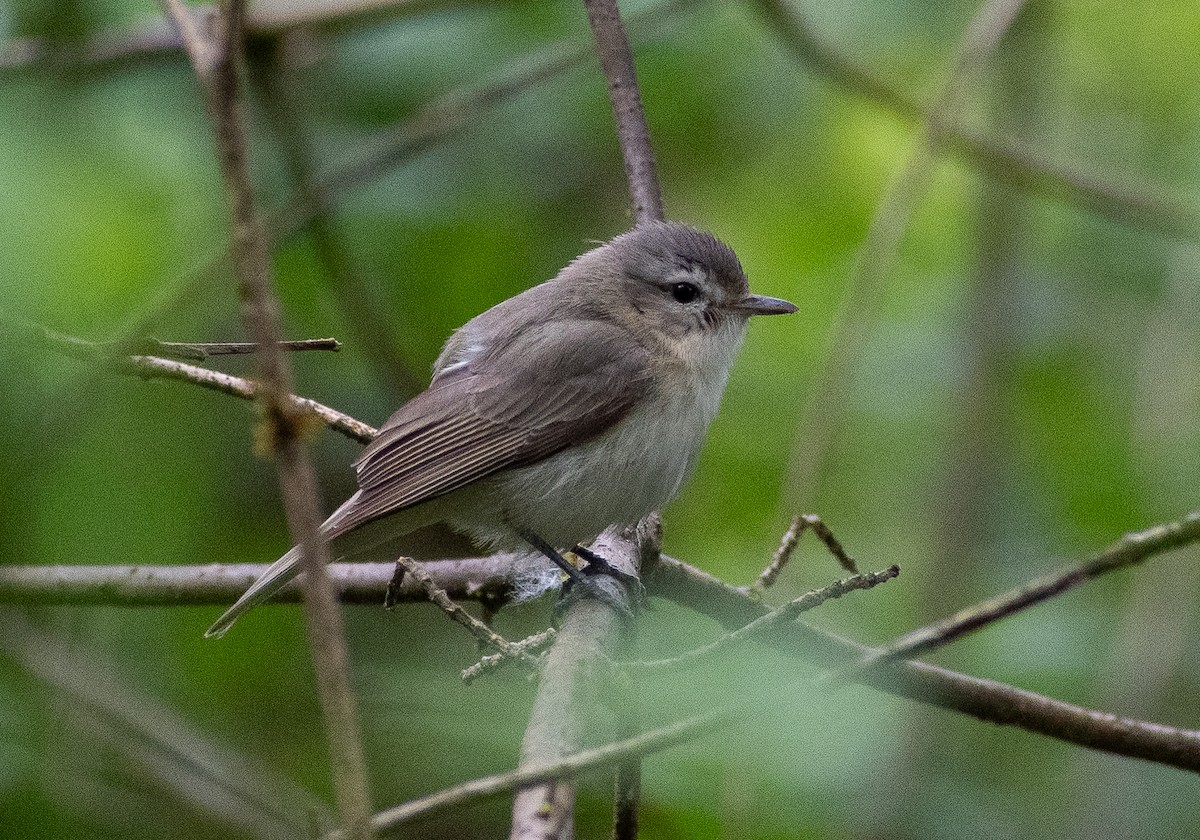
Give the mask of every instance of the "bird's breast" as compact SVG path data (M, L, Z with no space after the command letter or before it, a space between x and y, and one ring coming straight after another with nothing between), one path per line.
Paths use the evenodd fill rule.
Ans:
M693 467L720 398L720 390L702 387L698 381L658 381L646 398L610 430L582 444L573 446L537 463L497 475L496 485L505 500L506 515L515 527L531 530L555 546L565 547L591 538L612 523L631 524L673 499Z

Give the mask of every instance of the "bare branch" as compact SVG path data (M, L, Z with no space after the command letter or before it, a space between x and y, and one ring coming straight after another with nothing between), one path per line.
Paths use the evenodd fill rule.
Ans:
M545 659L534 704L522 743L520 769L554 764L581 749L587 736L602 728L599 708L610 672L608 652L616 647L626 628L626 614L611 604L590 596L577 586L575 599L569 603L555 642ZM514 799L511 839L570 838L573 832L575 787L563 778L548 777L546 783L522 789ZM641 565L640 548L629 536L609 528L594 544L592 549L620 571L637 576ZM619 603L632 601L627 586L608 576L595 576L590 581L593 586L602 587Z
M1122 717L1071 704L991 680L977 678L917 661L885 662L853 678L879 690L997 724L1013 726L1082 746L1200 772L1200 732ZM264 570L266 566L212 566L192 567L0 567L0 601L132 605L224 604ZM708 616L734 632L772 611L743 587L735 587L679 560L663 556L646 582L649 594L668 599ZM779 624L762 641L827 669L839 668L871 654L875 649L796 621ZM501 599L509 586L507 572L514 558L501 556L457 561L434 561L424 564L438 585L458 598L487 597L490 587ZM336 564L330 569L339 578L347 602L381 604L394 564ZM1161 542L1140 547L1145 556L1199 541L1196 511L1178 522L1159 527L1178 535L1178 544ZM418 586L405 581L404 594L414 600L426 599ZM280 600L297 601L295 590L283 590Z
M1200 772L1200 730L1191 730L1123 717L1071 704L998 682L969 676L922 662L903 660L884 663L859 675L862 683L887 693L972 716L987 722L1015 727L1085 747ZM745 592L677 559L663 556L655 575L646 581L650 594L667 598L710 617L732 631L769 612L769 608ZM872 653L875 649L797 621L779 625L763 639L774 647L825 668L844 666Z
M1128 534L1112 546L1085 562L1058 574L1045 576L967 608L945 619L909 632L892 643L872 651L851 664L828 674L825 680L832 685L840 684L886 662L907 658L941 647L961 637L1065 592L1081 584L1107 573L1139 564L1151 557L1200 540L1200 511L1195 511L1178 521L1154 526L1142 531Z
M597 51L605 78L625 167L635 219L638 223L665 218L653 151L651 147L632 54L616 0L584 0Z
M356 840L371 838L369 790L355 699L350 686L348 656L341 615L326 568L332 558L319 528L321 520L315 475L304 444L302 418L294 413L290 400L292 376L287 356L278 346L282 320L274 290L267 239L257 213L248 168L248 152L238 65L244 38L245 0L229 0L222 7L211 68L196 43L189 13L179 0L165 0L166 8L180 30L194 68L204 88L214 123L217 155L226 192L232 227L231 247L243 320L248 333L262 348L258 358L261 375L259 397L265 412L265 428L273 451L290 532L301 549L306 624L332 762L333 781L341 820L349 835Z
M421 564L408 557L401 556L397 558L394 576L389 583L384 605L390 607L399 602L392 594L400 592L405 577L413 577L430 602L442 609L453 621L467 628L477 640L508 657L516 660L535 670L541 666L541 660L497 633L450 598L444 590L438 587L431 576L423 569Z
M836 581L822 589L811 591L727 634L709 644L668 659L644 661L626 663L626 667L635 672L698 666L727 651L732 647L751 639L761 636L776 626L793 620L803 613L819 606L828 600L839 598L852 591L869 589L893 579L901 573L899 566L894 565L885 570L858 575Z
M139 355L124 357L107 356L103 352L109 345L89 341L54 331L39 325L24 323L16 327L49 349L77 359L97 362L114 371L144 379L163 379L189 383L244 400L256 400L259 395L259 384L247 379L160 357ZM311 413L333 430L361 443L369 443L378 434L376 429L341 412L310 399L290 394L284 398L289 401L289 409L296 417Z
M182 606L227 606L267 570L267 564L215 564L179 566L149 565L83 566L36 566L0 565L0 603L54 605L143 607ZM455 599L499 603L507 601L512 591L511 571L517 555L497 554L486 557L422 562L422 566L436 587ZM342 603L382 606L394 571L394 564L338 562L327 569ZM390 593L395 602L420 602L428 599L419 582L407 579ZM294 580L272 598L271 603L300 603L303 592Z
M215 356L242 355L257 354L262 346L253 342L227 342L205 343L170 342L149 338L145 342L150 346L150 353L191 360L202 361ZM342 346L340 342L333 338L284 340L277 342L278 349L286 352L325 351L338 352Z
M579 776L593 769L612 765L631 755L643 755L665 749L687 741L725 721L719 713L710 713L690 718L646 732L635 737L587 750L574 752L549 764L524 766L517 770L477 779L385 810L374 817L373 826L382 835L387 835L416 818L424 818L460 808L465 805L494 795ZM340 840L341 834L328 835L326 840Z
M819 516L812 514L797 514L793 519L771 561L750 588L754 592L760 593L775 583L778 577L791 558L801 536L805 530L810 529L814 532L842 567L853 574L858 574L857 565Z

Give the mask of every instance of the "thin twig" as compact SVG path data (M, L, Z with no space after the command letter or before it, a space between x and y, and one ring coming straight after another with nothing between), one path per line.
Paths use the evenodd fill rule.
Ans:
M164 0L167 10L179 28L197 76L203 86L214 124L217 155L231 218L231 247L243 322L252 339L262 346L258 358L261 375L259 397L265 413L264 427L274 453L285 510L293 539L301 548L306 625L332 763L334 789L343 826L354 840L370 840L371 805L355 698L350 685L348 655L341 615L326 568L332 557L319 529L320 512L315 475L304 444L301 418L293 412L290 400L292 376L287 356L278 346L282 319L273 288L268 242L257 212L248 169L248 148L240 90L239 59L244 42L245 0L230 0L222 5L217 31L209 46L215 52L211 66L203 59L209 57L193 42L195 26L181 0Z
M1022 7L1025 0L985 0L965 29L945 81L901 171L875 209L867 234L861 245L828 340L828 347L793 438L785 472L781 507L806 509L819 490L827 458L844 423L851 385L872 328L876 312L900 242L927 189L935 169L937 145L947 118L960 106L965 87L998 44Z
M33 337L46 347L67 356L86 361L98 361L106 368L143 379L163 379L189 383L244 400L256 400L260 393L260 386L251 380L165 358L141 355L114 357L103 354L107 345L56 332L40 325L26 323L18 326L22 332ZM284 398L290 402L289 409L296 417L312 413L331 429L361 443L369 443L378 434L376 429L348 415L310 399L290 394Z
M945 645L961 637L1056 596L1101 575L1141 563L1150 557L1167 552L1200 539L1200 510L1180 520L1128 534L1112 546L1086 562L1057 574L1044 576L960 611L952 616L909 632L895 641L863 656L853 663L829 673L822 680L831 685L839 685L851 679L858 680L864 672L890 661L912 657Z
M461 676L464 683L470 684L483 675L494 672L509 662L514 661L514 657L502 652L483 656L478 662L462 671ZM557 631L554 627L547 629L517 642L512 643L514 647L524 652L537 651L549 645L557 635Z
M76 358L90 360L111 359L113 350L118 349L116 342L90 340L62 333L31 321L2 318L0 322L5 332L14 337L18 335L30 338L41 345L58 349ZM138 355L155 355L194 361L202 361L218 356L254 354L260 352L260 344L253 342L185 342L165 341L152 337L144 337L129 345L129 352ZM317 351L339 352L343 346L335 337L318 339L286 340L276 342L279 349L290 352Z
M605 78L625 167L635 219L639 223L664 218L662 197L631 50L616 0L584 0L597 51Z
M769 564L760 574L755 583L751 585L750 590L759 593L774 584L789 561L804 531L810 529L814 532L842 567L853 574L859 574L856 564L830 530L816 514L797 514L792 520Z
M454 621L467 628L478 641L534 669L540 668L540 659L528 653L523 648L501 636L450 598L444 590L438 587L430 575L423 569L421 564L410 558L399 555L396 561L395 573L385 596L385 606L389 607L398 601L393 599L393 592L399 591L404 577L411 576L422 589L428 600L440 608Z
M204 361L211 357L220 356L257 354L262 346L253 342L228 342L206 343L172 342L149 338L144 340L148 347L148 353L171 357L199 361ZM290 352L319 351L338 352L342 346L340 342L333 338L286 340L277 342L277 347L281 350Z
M706 645L690 650L672 658L625 663L626 667L635 672L662 670L700 665L725 652L730 648L753 638L759 637L776 626L793 620L803 613L819 606L828 600L839 598L852 591L868 589L897 577L901 567L894 565L885 570L857 575L836 581L822 589L811 591L727 634Z
M632 755L644 755L680 744L731 719L727 710L700 715L649 731L632 738L569 754L551 763L526 766L514 771L476 779L380 812L373 819L374 828L382 835L389 834L412 820L458 809L465 805L488 797L554 781L573 778L594 769L613 765ZM324 840L342 840L339 832L327 836Z

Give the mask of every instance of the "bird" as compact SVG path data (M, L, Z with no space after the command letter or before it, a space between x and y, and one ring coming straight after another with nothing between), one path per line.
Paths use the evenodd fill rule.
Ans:
M633 524L673 499L693 469L752 316L795 313L790 301L750 293L746 274L733 250L713 235L678 221L646 221L577 257L551 279L503 301L468 321L450 336L435 363L429 387L398 408L353 463L359 488L320 526L335 558L380 548L395 537L441 523L489 548L510 550L527 542L571 573L559 551L584 544L612 524ZM295 546L266 570L205 634L222 636L245 611L271 597L300 572L300 548Z

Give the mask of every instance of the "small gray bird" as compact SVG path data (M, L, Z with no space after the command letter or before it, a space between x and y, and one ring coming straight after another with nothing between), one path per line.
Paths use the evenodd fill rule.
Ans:
M557 551L590 540L611 524L631 524L671 501L693 468L751 316L791 313L797 308L787 301L752 294L734 251L711 235L676 222L644 223L577 258L552 279L504 301L469 321L451 336L435 364L431 384L392 415L354 463L359 488L321 527L336 557L367 550L429 525L443 523L493 548L511 548L526 541L572 572ZM205 634L222 636L243 612L270 597L299 573L299 549L294 547L273 564Z

